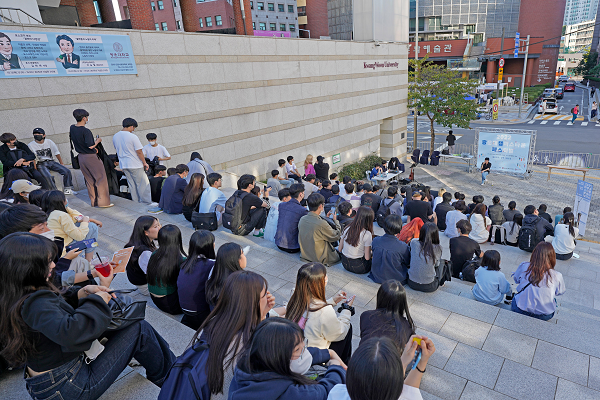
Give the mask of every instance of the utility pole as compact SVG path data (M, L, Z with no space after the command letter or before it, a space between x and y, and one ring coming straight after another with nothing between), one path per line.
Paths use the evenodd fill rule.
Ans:
M502 28L501 45L501 53L500 57L501 59L503 58L504 42L504 38L505 34L504 27ZM498 102L498 108L500 103L500 98L499 94L500 90L500 79L498 79L497 86L496 95L496 99Z
M523 71L523 75L522 77L521 88L519 106L519 112L518 117L521 118L522 106L524 95L524 87L526 76L527 69L528 53L529 47L530 35L527 36L526 44L526 48L524 60Z
M418 52L419 48L418 43L418 31L419 27L418 16L418 6L419 0L415 0L415 11L415 60L418 61ZM414 117L414 123L413 146L413 152L417 147L417 122L418 120L417 115L418 113L416 105L413 109ZM418 64L415 67L415 84L417 84L418 76Z

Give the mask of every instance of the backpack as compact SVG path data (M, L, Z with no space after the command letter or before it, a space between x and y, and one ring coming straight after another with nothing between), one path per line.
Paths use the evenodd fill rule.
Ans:
M382 199L379 208L375 217L376 217L377 224L382 228L386 227L385 226L385 219L389 214L390 216L390 208L392 204L396 203L396 202L393 198L390 203L386 205L385 202L386 199Z
M573 107L570 112L572 113L570 114L573 114L575 109Z
M475 271L481 266L481 259L478 257L474 257L470 260L468 260L464 263L462 271L462 275L461 279L469 282L476 283L475 275Z
M242 218L242 201L245 196L248 195L248 192L238 190L226 201L224 214L222 215L222 219L223 227L230 229L233 234L238 234L243 223Z
M531 253L539 242L538 233L536 227L537 222L539 221L541 217L538 217L533 223L529 224L523 224L519 232L517 244L520 249Z
M201 340L185 351L182 355L177 358L175 362L171 367L162 385L158 400L192 399L201 400L206 400L210 399L211 395L207 379L206 369L209 353L209 346L205 341Z

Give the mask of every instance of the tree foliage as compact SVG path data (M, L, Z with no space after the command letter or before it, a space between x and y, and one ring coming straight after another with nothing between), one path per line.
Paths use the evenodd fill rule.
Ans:
M434 150L435 138L434 123L447 127L457 126L463 128L470 128L470 121L476 119L477 100L466 100L465 97L471 96L477 85L477 81L462 78L460 72L447 69L445 66L437 65L425 58L418 60L409 60L410 71L409 76L409 90L408 94L409 106L415 108L429 118L431 129L431 149Z
M592 74L590 73L598 63L598 53L589 51L584 54L577 67L574 68L573 71L575 75L583 76Z

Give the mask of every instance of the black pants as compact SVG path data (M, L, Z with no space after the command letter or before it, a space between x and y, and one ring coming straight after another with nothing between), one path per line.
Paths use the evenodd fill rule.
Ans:
M179 303L178 293L177 292L161 297L157 297L151 294L150 295L155 305L161 310L169 314L174 315L182 314L182 310Z
M206 318L208 314L204 313L200 314L197 312L183 311L184 316L182 317L181 323L191 328L192 329L197 330L202 324Z
M354 259L347 258L344 254L340 253L342 264L345 269L350 272L357 274L365 274L371 272L372 259L366 260L363 256L362 258Z
M250 219L247 223L242 225L239 235L243 236L247 235L255 229L260 229L264 228L266 224L267 214L266 209L262 207L250 210Z
M573 252L571 252L567 254L556 254L556 259L559 260L569 260L573 256Z
M289 249L278 246L277 246L279 249L285 252L292 254L300 252L300 248L296 249Z
M293 179L297 181L297 183L302 183L302 179L301 177L297 175L289 174L288 177L288 179Z
M411 281L409 277L408 282L408 286L412 289L418 291L429 293L429 292L433 292L437 290L439 286L445 283L445 277L447 273L446 268L447 270L447 264L442 260L439 265L439 266L435 268L436 274L434 281L428 284L421 284Z
M330 343L329 349L334 350L342 360L346 364L348 364L350 360L352 352L352 338L353 330L351 324L350 327L345 338L340 341Z

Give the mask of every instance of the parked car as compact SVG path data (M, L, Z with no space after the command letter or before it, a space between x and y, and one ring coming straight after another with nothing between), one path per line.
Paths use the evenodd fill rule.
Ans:
M557 88L555 92L556 99L563 99L564 97L564 89L562 88Z
M545 100L546 104L546 108L545 113L549 113L558 114L558 104L556 100L554 99L547 99ZM543 113L543 102L540 102L538 109L538 113Z
M558 81L561 82L567 82L569 78L569 76L567 75L560 75Z
M542 98L546 99L551 98L556 98L556 89L554 88L548 88L546 89L545 89L542 95Z
M571 81L569 81L565 84L564 88L564 92L569 91L575 92L575 87L576 89L575 82Z

